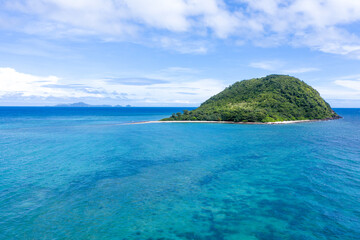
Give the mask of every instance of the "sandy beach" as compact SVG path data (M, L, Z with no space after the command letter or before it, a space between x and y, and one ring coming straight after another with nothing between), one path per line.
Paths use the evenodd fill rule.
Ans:
M324 121L329 120L331 119L323 119L319 120L299 120L289 121L269 122L242 122L222 121L147 121L137 122L127 123L130 124L141 124L160 123L209 123L228 124L239 124L258 125L265 125L284 124L292 124L296 123L313 122Z

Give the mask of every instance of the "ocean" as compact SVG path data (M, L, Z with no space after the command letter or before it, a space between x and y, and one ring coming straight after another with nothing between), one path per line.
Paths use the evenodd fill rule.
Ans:
M77 239L205 239L264 240L278 239L305 240L360 239L360 109L334 109L343 118L338 120L280 125L256 125L201 123L173 123L127 124L138 121L157 120L187 108L66 108L44 107L0 107L0 239Z

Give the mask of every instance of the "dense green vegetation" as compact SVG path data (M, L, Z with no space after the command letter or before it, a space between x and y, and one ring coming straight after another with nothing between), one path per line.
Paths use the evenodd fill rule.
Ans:
M296 78L284 75L269 75L269 76L237 82L206 101L197 109L190 111L184 110L184 113L174 113L171 117L163 119L163 121L182 120L189 120L224 121L247 122L269 122L293 120L305 120L338 118L339 117L331 108L329 104L324 101L316 90L302 81Z

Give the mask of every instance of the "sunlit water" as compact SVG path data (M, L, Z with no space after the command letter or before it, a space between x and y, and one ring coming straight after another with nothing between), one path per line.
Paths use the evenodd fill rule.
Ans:
M193 123L165 123L125 125L132 121L156 120L182 110L174 108L0 108L0 239L237 239L261 240L276 239L338 239L347 240L360 239L360 109L335 109L344 119L320 122L282 125L248 125Z

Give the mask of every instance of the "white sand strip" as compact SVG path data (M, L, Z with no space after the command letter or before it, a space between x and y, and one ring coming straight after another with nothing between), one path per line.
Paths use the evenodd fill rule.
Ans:
M182 121L144 121L140 122L126 123L127 124L140 124L159 123L213 123L232 124L250 124L248 125L255 124L264 125L264 124L268 125L277 124L288 124L299 123L308 122L325 121L323 120L299 120L289 121L269 122L264 122L266 123L258 122L242 122L222 121L193 121L186 120Z

